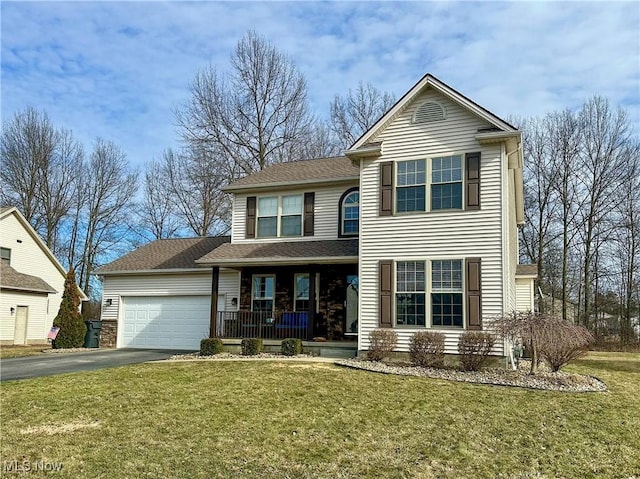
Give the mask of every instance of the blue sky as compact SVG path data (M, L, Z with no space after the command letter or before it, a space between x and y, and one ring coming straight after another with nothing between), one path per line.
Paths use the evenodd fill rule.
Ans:
M307 79L312 110L327 118L331 99L363 81L401 97L427 71L498 115L536 116L555 109L574 108L596 93L627 109L638 134L640 130L640 8L638 2L291 2L1 2L1 97L3 122L28 105L47 111L55 125L70 129L88 150L96 136L111 140L124 149L134 166L159 157L166 147L178 145L172 110L189 100L188 85L198 70L211 63L221 70L227 69L229 54L247 29L254 29L291 57Z

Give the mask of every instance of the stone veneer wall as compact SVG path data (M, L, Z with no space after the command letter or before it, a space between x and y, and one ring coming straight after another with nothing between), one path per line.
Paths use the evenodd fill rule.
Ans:
M102 320L102 328L100 334L100 338L99 347L102 348L111 348L111 349L116 347L117 333L117 320Z

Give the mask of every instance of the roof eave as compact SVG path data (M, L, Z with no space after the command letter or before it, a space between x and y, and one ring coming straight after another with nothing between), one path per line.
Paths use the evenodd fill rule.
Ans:
M210 266L257 266L278 264L279 265L285 265L320 264L349 264L358 262L358 256L338 256L330 257L302 257L298 258L282 257L248 258L218 259L201 259L196 262Z
M303 187L311 185L317 186L322 185L329 185L339 183L350 183L359 181L359 176L350 176L348 177L342 177L323 179L314 179L291 182L277 182L246 185L229 185L222 188L222 191L232 193L239 193L247 191L280 189L285 187L288 189L294 188L298 186Z
M200 266L193 268L186 268L164 269L156 269L132 270L98 271L100 270L90 273L97 276L130 275L141 275L164 274L174 274L197 273L207 272L205 268Z
M362 147L355 149L350 149L345 151L344 154L353 161L357 161L368 158L377 157L381 156L382 152L382 141L377 144L373 145L366 145Z
M20 287L5 285L0 285L0 289L7 290L36 293L41 294L56 294L57 292L58 291L52 289L48 290L33 288L28 288Z

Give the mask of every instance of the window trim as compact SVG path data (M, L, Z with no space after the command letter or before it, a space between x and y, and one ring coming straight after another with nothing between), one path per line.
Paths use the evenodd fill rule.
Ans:
M456 331L464 331L468 330L466 296L467 292L466 285L466 267L467 257L455 256L438 256L426 258L422 257L416 258L399 257L392 260L392 290L391 294L392 310L392 329ZM461 261L461 290L454 293L462 293L462 326L433 325L432 294L435 292L432 284L432 261L447 261L449 260ZM398 293L397 284L397 264L400 262L425 262L425 325L406 325L397 323L397 315L396 294Z
M355 192L359 192L359 187L353 187L348 189L344 192L340 198L338 206L338 238L355 238L359 236L360 227L361 209L361 202L359 197L358 207L359 211L358 218L358 233L344 233L344 202L351 193Z
M425 213L443 213L462 212L467 211L466 204L466 194L465 189L466 181L465 174L467 161L465 152L456 152L452 153L444 153L416 158L408 158L398 161L394 161L393 195L394 199L393 204L393 215L403 216L408 215L413 215ZM458 155L461 159L461 178L460 182L462 186L461 203L461 208L432 209L432 186L433 160L442 158L453 157ZM398 211L398 189L403 187L398 185L398 164L407 162L425 160L425 210L403 211Z
M304 192L300 193L257 196L256 198L255 233L254 239L288 238L296 238L304 236ZM273 198L277 199L276 224L276 235L262 236L259 235L260 212L260 199ZM282 219L285 217L291 217L294 216L300 216L300 235L283 235L282 230ZM283 197L299 196L301 200L301 209L299 215L283 215ZM262 218L273 218L273 216L262 216Z

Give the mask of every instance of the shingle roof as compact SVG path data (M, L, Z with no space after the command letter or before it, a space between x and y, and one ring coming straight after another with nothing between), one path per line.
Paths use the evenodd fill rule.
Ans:
M11 289L25 291L44 293L56 293L57 291L41 278L36 276L21 273L17 271L9 265L5 264L0 264L0 287L4 289Z
M523 276L537 276L537 265L535 264L518 264L516 270L516 275L518 276L522 275Z
M264 262L293 262L305 260L315 260L344 258L344 260L357 259L358 253L358 239L347 239L345 240L308 241L270 243L224 244L202 258L197 262L207 264L228 264L233 263L240 264Z
M335 180L359 178L359 167L354 165L348 157L331 157L318 159L287 162L271 165L263 170L249 175L227 186L224 190L235 190L258 186L273 186L300 183L318 183Z
M194 261L205 255L221 245L230 241L228 235L218 237L209 237L166 239L153 241L114 261L95 270L94 274L116 274L120 272L150 271L157 270L186 269L196 269L201 268Z

